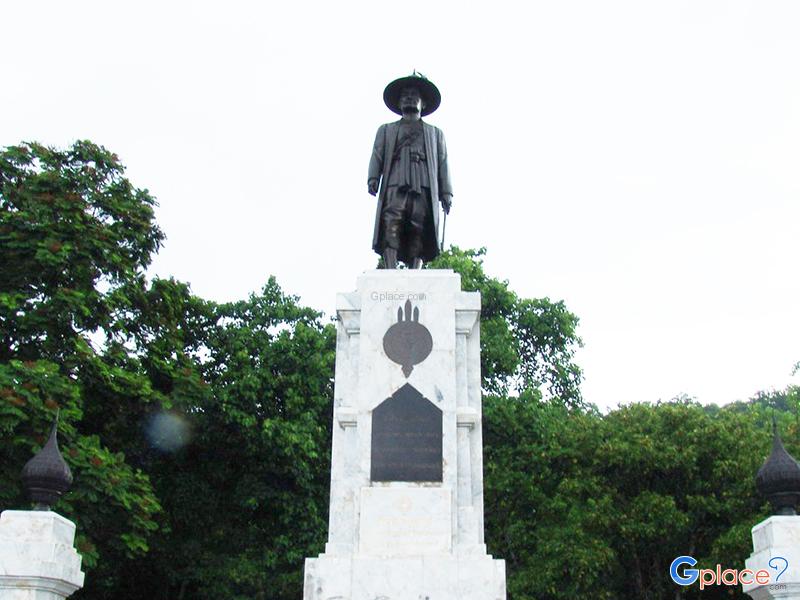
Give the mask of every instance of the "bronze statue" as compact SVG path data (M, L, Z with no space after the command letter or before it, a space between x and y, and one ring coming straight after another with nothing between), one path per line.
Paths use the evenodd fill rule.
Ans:
M386 269L397 268L398 259L411 268L418 268L438 255L439 202L447 215L452 205L452 189L449 174L445 140L442 131L420 119L436 111L441 101L440 91L427 78L414 72L411 76L400 78L390 83L384 90L383 99L388 108L402 117L399 121L385 124L378 129L369 165L368 192L378 196L373 242L373 249L383 257Z

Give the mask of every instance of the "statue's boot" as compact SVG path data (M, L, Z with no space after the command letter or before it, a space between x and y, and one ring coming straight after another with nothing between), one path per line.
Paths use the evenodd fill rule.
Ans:
M385 269L397 269L397 250L392 248L386 247L383 252L384 266Z
M411 269L421 269L423 264L422 258L420 257L423 252L423 243L421 233L421 227L419 230L415 230L409 235L407 256L415 258L407 261L406 262L407 267Z

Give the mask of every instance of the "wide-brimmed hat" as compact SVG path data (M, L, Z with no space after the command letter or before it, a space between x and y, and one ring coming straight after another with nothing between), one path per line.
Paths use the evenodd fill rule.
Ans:
M384 101L388 108L397 114L403 115L398 105L401 92L406 87L415 87L419 90L424 106L421 112L421 116L426 116L434 112L439 106L441 102L441 95L437 87L424 76L415 71L412 75L394 80L386 86L383 95Z

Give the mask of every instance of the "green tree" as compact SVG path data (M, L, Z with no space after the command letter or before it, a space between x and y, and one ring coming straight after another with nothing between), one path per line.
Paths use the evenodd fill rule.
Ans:
M76 340L102 329L109 333L115 333L116 311L125 310L124 291L132 282L141 283L141 275L162 242L163 235L154 222L153 199L146 190L135 189L124 176L124 169L115 155L88 142L77 142L68 151L60 151L35 144L27 144L6 148L0 155L0 242L3 248L2 278L0 302L0 360L69 359L75 355Z
M575 408L583 405L580 389L582 371L574 361L575 350L583 344L577 334L578 317L567 310L563 301L553 302L547 298L539 299L522 298L510 289L508 282L488 276L483 269L482 257L487 250L462 250L456 247L451 247L430 264L430 268L450 268L460 274L463 290L481 292L481 365L484 389L489 393L503 395L530 390L541 392L554 401Z
M214 325L207 331L202 372L210 393L188 415L195 433L189 445L150 468L155 487L169 517L169 531L156 537L149 555L128 565L121 587L144 599L224 598L229 600L297 597L301 593L303 558L321 552L326 534L330 457L335 331L331 325L322 325L320 313L298 305L297 298L285 295L272 278L258 295L214 308Z
M0 396L0 479L0 503L4 507L24 507L19 482L19 470L41 444L58 408L62 410L60 428L65 457L76 475L73 491L55 507L78 523L78 545L87 568L111 569L114 564L146 552L161 507L147 476L124 456L125 446L107 438L92 420L99 404L103 404L103 413L98 422L115 417L122 406L162 401L143 371L137 354L126 347L132 340L125 327L140 316L128 298L145 288L143 272L164 237L154 222L152 196L130 185L116 156L90 142L78 142L65 152L30 143L7 148L0 152Z
M507 559L509 598L550 600L580 597L646 599L701 598L698 586L681 589L668 578L669 563L677 556L689 553L699 559L701 568L713 568L717 563L739 569L751 551L750 528L768 515L767 503L755 492L754 475L770 448L770 430L765 412L701 406L688 400L626 406L604 416L592 411L569 411L562 407L538 402L535 396L524 394L515 399L488 397L485 403L485 446L487 538L493 553ZM739 589L718 588L703 591L702 598L743 597ZM782 428L787 440L796 439L798 430L792 415L782 414Z
M129 184L116 157L89 142L79 142L64 152L29 143L3 150L0 161L0 506L24 506L19 486L20 467L42 443L56 410L60 409L62 446L76 477L74 489L55 508L78 523L78 544L88 570L87 585L75 598L203 599L296 598L301 593L303 558L321 552L326 534L335 329L270 279L260 293L242 301L218 305L194 296L187 285L171 279L145 280L144 271L164 238L153 218L154 198ZM483 381L487 540L494 555L507 559L509 598L551 600L590 596L596 598L700 598L697 588L677 589L667 578L668 563L678 554L693 553L703 565L741 565L750 550L749 528L767 515L766 503L756 495L752 476L769 449L769 418L777 413L790 452L798 432L796 387L725 408L703 407L687 400L630 406L603 415L581 401L581 372L574 360L578 319L559 301L520 298L505 282L484 273L481 250L449 249L430 266L458 271L464 288L482 294L481 334ZM703 598L732 597L729 589L705 591Z
M146 572L150 587L136 591L142 598L291 598L301 593L303 558L321 552L326 537L335 332L332 325L323 326L318 312L302 307L271 279L261 292L244 301L213 307L213 323L201 334L205 356L199 369L211 395L190 414L196 436L187 448L148 470L169 518L169 533L157 536L150 554L128 568L130 587ZM578 344L574 331L576 320L562 308L548 304L520 299L506 285L483 274L478 253L453 250L448 256L455 259L453 267L485 296L483 340L495 354L488 364L504 366L485 377L487 387L509 389L523 373L546 372L553 387L562 372L552 366L557 361L571 365L571 348L556 353L548 344ZM502 358L502 335L512 335L515 345L512 361ZM532 334L537 326L550 334ZM578 381L563 383L563 390Z

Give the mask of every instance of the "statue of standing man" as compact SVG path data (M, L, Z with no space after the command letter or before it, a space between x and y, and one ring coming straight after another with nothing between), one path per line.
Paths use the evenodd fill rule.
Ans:
M383 99L388 108L401 116L400 120L383 125L378 129L369 165L368 190L371 195L379 194L373 240L373 249L384 258L385 268L396 269L399 259L410 268L418 269L438 255L439 202L447 215L452 205L452 190L448 167L445 139L442 131L420 119L434 112L441 102L441 95L436 86L425 77L414 72L411 76L400 78L390 83L384 90Z

